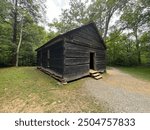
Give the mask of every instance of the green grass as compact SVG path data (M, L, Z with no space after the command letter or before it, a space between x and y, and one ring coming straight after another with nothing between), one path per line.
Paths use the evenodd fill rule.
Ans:
M139 66L135 67L120 67L118 68L124 72L128 73L135 77L145 80L150 81L150 67L144 66Z
M84 79L78 80L74 82L72 82L64 86L59 84L58 81L54 79L42 72L38 70L34 67L12 67L10 68L1 68L0 71L0 112L90 112L88 111L95 112L100 112L102 111L99 105L93 103L93 100L88 97L80 91L80 89L84 81Z
M28 96L33 94L39 96L41 101L49 100L47 101L50 103L57 99L55 98L51 98L53 97L53 93L47 93L52 89L58 89L59 87L57 84L57 82L48 76L41 72L37 70L35 69L37 68L21 67L17 68L13 67L12 68L8 68L0 69L0 98L2 99L0 103L3 103L3 101L8 102L10 102L18 98L25 101L28 100Z

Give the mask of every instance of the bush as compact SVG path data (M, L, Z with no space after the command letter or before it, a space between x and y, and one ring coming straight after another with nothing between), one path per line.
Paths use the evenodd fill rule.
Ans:
M0 67L8 66L12 66L14 51L13 51L15 48L16 47L12 45L14 44L7 42L9 43L0 43Z
M29 43L26 43L22 44L19 55L19 66L32 66L36 64L36 54L33 49L31 44Z

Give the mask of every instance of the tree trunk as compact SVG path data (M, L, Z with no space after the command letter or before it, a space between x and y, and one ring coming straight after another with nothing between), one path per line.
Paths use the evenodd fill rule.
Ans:
M106 39L108 31L110 20L113 15L115 11L116 10L110 9L107 14L106 19L104 31L104 35L103 38L105 42L106 40Z
M141 62L141 53L138 41L136 43L137 53L138 59L138 63L140 66Z
M135 35L136 45L137 53L138 63L140 66L141 62L141 52L139 42L137 33L137 29L134 30Z
M19 63L19 56L20 48L22 41L23 27L23 20L21 20L21 28L19 42L17 47L16 56L16 67L18 67Z
M14 13L13 11L14 15L13 19L14 17L13 24L13 37L12 41L15 45L17 41L17 8L18 4L17 6L18 0L14 0Z
M104 31L104 35L103 38L105 42L106 40L106 38L108 30L110 19L109 15L106 19L105 27Z
M12 27L13 31L12 34L12 42L15 46L14 51L13 49L12 61L12 65L15 65L16 61L16 53L17 47L16 49L17 41L17 10L18 12L17 8L18 4L17 6L18 2L18 0L13 0L14 7L13 14L13 23Z

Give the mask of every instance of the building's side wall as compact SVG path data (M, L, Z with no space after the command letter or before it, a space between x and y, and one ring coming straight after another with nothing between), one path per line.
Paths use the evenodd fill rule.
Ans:
M65 46L64 56L65 54L64 61L64 79L66 79L68 81L83 77L84 76L88 75L89 73L90 65L89 67L90 61L90 52L91 52L95 53L95 57L94 62L95 60L95 65L94 69L100 71L104 71L106 68L105 53L105 49L102 43L100 42L104 42L102 40L94 29L90 26L89 27L83 28L79 30L72 32L74 33L68 34L66 37L65 44L64 48Z
M39 51L41 50L37 51L37 66L40 67L41 65L41 51Z
M59 76L62 77L63 75L64 60L63 49L64 49L63 44L64 44L62 40L61 42L56 43L52 45L42 49L37 52L37 62L38 66L40 66L46 69L50 69L49 70L54 72L57 75L55 76Z

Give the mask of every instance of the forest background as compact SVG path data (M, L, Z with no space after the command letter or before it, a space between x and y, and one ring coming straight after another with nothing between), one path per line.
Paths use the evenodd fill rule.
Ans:
M60 34L64 33L70 30L80 26L91 22L95 22L98 28L100 34L103 38L107 47L107 65L112 66L127 66L150 65L150 0L85 0L70 0L69 8L63 9L59 18L54 18L52 22L46 22L46 0L1 0L0 3L0 67L13 66L32 66L36 65L36 54L35 49L46 43L49 40ZM45 29L46 25L50 29Z

